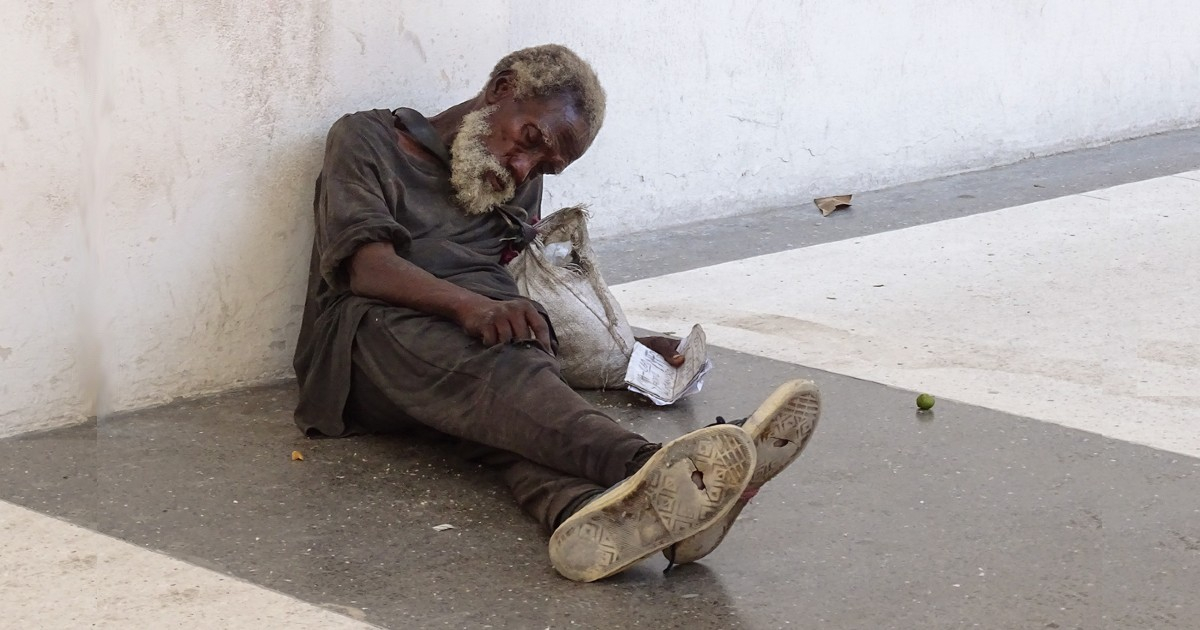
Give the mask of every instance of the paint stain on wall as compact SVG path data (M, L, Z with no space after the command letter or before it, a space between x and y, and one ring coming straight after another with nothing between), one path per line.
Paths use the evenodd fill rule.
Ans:
M398 20L398 30L400 37L414 48L423 62L428 63L428 57L420 38L413 32L406 28L405 21L402 15Z

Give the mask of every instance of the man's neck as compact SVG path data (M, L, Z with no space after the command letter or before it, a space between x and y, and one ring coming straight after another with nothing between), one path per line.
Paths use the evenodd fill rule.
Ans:
M482 97L477 97L453 106L429 118L431 124L446 147L451 146L462 124L463 118L468 114L485 106Z

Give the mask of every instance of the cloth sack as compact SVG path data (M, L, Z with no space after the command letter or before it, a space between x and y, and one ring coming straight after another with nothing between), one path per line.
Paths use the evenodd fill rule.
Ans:
M508 266L522 295L542 304L550 317L558 339L558 351L564 377L572 387L584 389L618 388L623 386L626 369L634 344L633 332L621 308L609 290L596 265L587 230L587 212L583 205L558 210L537 223L537 236Z

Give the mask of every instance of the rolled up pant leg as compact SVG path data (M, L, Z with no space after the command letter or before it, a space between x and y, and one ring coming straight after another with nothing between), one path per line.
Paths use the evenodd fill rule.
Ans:
M387 413L390 403L374 386L360 380L356 385L347 410L347 424L354 433L406 434L421 439L447 441L463 459L481 464L498 473L521 509L535 520L548 534L553 532L565 510L579 501L600 494L605 488L591 481L554 470L528 460L514 453L447 436L395 412Z
M371 309L363 318L356 334L352 359L353 375L348 411L372 416L372 423L387 422L390 416L400 423L414 421L439 432L470 442L515 454L532 463L607 488L626 477L626 465L648 440L619 426L613 419L595 409L562 380L557 359L532 345L502 345L488 348L451 322L403 308L380 306Z
M575 506L581 498L591 498L607 489L585 479L571 476L530 461L512 453L480 445L465 443L460 446L460 453L468 459L490 467L500 472L502 479L523 511L537 521L546 533L552 533L559 523L560 517L568 507Z

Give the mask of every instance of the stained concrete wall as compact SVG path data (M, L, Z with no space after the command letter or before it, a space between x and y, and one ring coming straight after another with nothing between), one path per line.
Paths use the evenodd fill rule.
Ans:
M473 2L339 2L225 1L144 3L130 0L0 3L0 54L0 210L0 435L287 376L298 327L311 238L311 198L326 129L342 113L403 102L431 111L445 102L444 94L467 96L508 46L506 3L480 8Z
M87 317L83 272L88 258L79 208L83 182L84 147L77 141L85 124L83 71L71 14L62 6L34 7L18 2L0 2L0 58L5 60L0 66L0 431L48 426L77 418L82 412L82 323Z
M287 376L297 327L311 235L309 202L325 130L343 112L408 104L429 114L472 95L497 57L516 47L553 40L571 45L594 62L610 94L608 125L587 157L549 185L548 206L590 201L597 235L795 204L819 194L850 192L1200 123L1200 12L1187 0L1088 0L981 2L926 1L558 3L541 0L491 3L352 0L140 2L127 0L2 3L0 100L0 434Z

